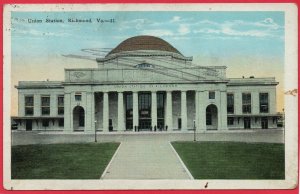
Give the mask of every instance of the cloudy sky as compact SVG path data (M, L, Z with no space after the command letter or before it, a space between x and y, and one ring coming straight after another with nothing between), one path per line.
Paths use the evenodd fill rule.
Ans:
M148 35L157 36L167 41L179 50L184 56L194 56L194 63L201 65L224 65L228 67L227 72L227 77L238 77L254 75L256 77L275 77L280 83L278 87L278 111L282 111L283 103L284 35L284 12L171 12L137 12L108 12L12 12L12 85L16 85L19 80L64 80L64 68L96 67L96 62L90 60L66 57L62 55L73 55L87 57L91 59L105 55L105 51L109 51L127 38L138 35ZM12 115L17 115L17 91L12 87L13 92L12 101ZM67 19L91 19L93 23L70 23ZM51 19L62 19L64 23L45 23L46 18ZM44 21L41 23L29 23L27 19L38 19ZM108 22L98 23L97 19L107 20L114 19L113 23ZM91 53L90 49L98 51Z

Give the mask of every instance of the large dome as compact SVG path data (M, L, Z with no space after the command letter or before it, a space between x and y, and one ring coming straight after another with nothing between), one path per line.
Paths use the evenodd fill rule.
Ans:
M144 36L137 36L129 38L122 42L115 48L108 53L108 55L114 54L126 51L146 50L151 50L164 51L176 53L181 55L181 53L175 48L167 42L164 40L160 38L152 36L148 36L142 35Z

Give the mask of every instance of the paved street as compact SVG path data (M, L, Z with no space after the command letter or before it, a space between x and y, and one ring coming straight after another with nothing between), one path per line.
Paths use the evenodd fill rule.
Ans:
M257 142L280 143L284 142L284 131L279 129L274 130L268 129L270 130L249 130L240 132L234 131L222 132L215 132L197 133L196 136L197 141L228 141L251 142ZM80 132L68 134L61 132L52 132L36 131L32 132L18 131L14 131L12 134L12 145L39 144L62 143L69 143L90 142L94 142L94 134L84 134ZM97 138L98 142L120 142L133 141L137 139L141 141L141 142L146 141L160 140L168 142L173 141L193 141L194 136L193 132L183 133L176 132L172 133L158 132L122 132L104 133L98 132Z

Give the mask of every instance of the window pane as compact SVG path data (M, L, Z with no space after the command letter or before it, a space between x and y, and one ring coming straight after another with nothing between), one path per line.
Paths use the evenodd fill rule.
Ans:
M242 105L243 113L251 113L251 93L243 93L242 96Z
M59 119L59 127L63 127L64 125L64 119Z
M227 112L233 114L234 112L234 95L232 94L227 94Z
M25 96L25 106L33 106L34 102L34 100L33 96Z
M64 113L64 107L58 107L58 115L63 115Z
M44 127L48 127L49 125L49 120L46 119L42 121L42 126Z
M259 97L260 105L260 112L263 113L268 113L269 111L269 106L268 97L268 93L260 93Z
M157 117L163 119L164 117L164 95L165 97L164 93L157 93Z
M25 107L25 115L33 115L33 107Z
M44 106L50 106L50 96L42 96L41 99L41 105Z
M58 106L64 106L64 96L58 96Z
M214 91L210 91L209 94L209 99L215 99L215 92Z
M75 100L77 101L81 101L81 95L77 94L76 96L75 94Z
M228 117L227 120L227 124L229 125L233 125L234 123L234 118L232 117Z
M42 115L49 115L50 113L50 107L42 107Z

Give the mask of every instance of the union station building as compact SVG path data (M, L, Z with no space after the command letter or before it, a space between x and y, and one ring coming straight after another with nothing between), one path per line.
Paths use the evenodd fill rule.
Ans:
M278 85L274 77L256 78L252 76L248 78L226 78L226 66L204 66L192 63L192 57L187 57L183 55L175 48L167 42L159 38L151 36L137 36L125 40L113 49L103 58L96 58L98 68L70 69L65 69L65 77L63 81L20 81L16 87L18 91L18 116L12 118L18 125L18 130L61 130L65 132L72 132L83 131L90 134L96 130L100 132L119 131L186 131L195 129L197 131L216 130L220 131L238 129L264 129L277 127L276 100L276 85Z

